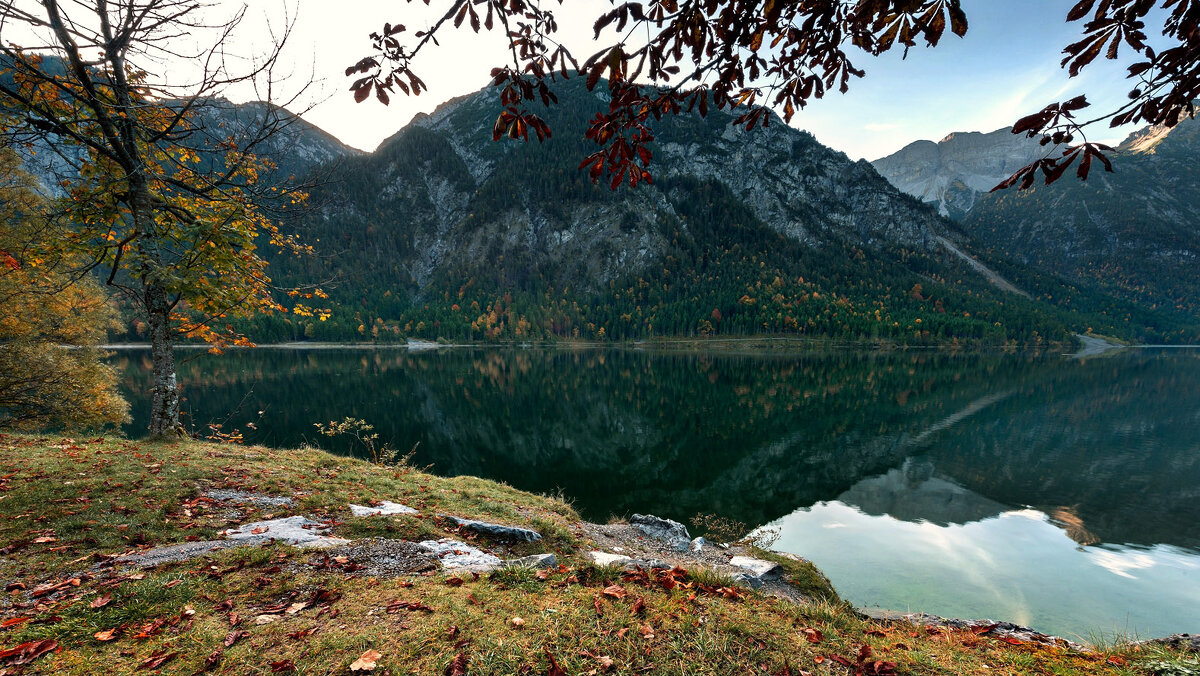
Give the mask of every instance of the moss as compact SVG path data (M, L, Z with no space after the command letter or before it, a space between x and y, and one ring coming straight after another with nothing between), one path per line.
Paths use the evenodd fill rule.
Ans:
M827 576L814 564L809 561L758 548L753 548L754 555L760 558L774 562L783 567L784 571L784 579L807 598L838 604L843 603Z

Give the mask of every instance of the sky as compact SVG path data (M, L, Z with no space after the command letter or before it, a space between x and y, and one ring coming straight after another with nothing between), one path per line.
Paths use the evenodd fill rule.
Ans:
M962 0L971 25L965 39L948 34L936 49L916 47L903 60L899 51L876 58L863 54L855 64L868 72L865 78L853 81L849 94L830 93L794 116L792 126L810 131L818 140L856 159L879 159L918 139L938 140L955 131L993 131L1058 100L1086 92L1093 103L1120 103L1131 86L1124 79L1124 61L1096 63L1072 81L1059 66L1062 48L1080 37L1080 24L1067 24L1064 18L1075 0ZM293 81L282 86L284 96L311 75L318 79L291 108L351 146L370 151L421 112L430 112L444 100L484 88L491 68L505 62L505 44L498 34L473 34L465 30L447 32L440 46L417 60L415 69L430 88L419 97L394 96L387 108L372 99L355 105L344 69L371 51L367 35L387 22L406 24L409 34L429 26L445 3L392 0L253 0L247 4L247 20L231 42L230 53L252 54L269 41L268 24L278 32L285 14L294 18L294 28L284 56L294 70ZM608 0L568 0L556 9L563 39L581 61L597 49L590 30L593 19L610 4ZM1091 140L1118 141L1133 129L1102 130ZM243 5L235 0L216 0L215 16ZM258 97L253 92L232 92L233 100ZM171 65L167 71L186 72L186 62Z

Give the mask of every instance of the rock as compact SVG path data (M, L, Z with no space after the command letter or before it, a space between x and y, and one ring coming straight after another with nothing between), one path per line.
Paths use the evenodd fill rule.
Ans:
M732 578L737 582L747 586L753 589L758 589L762 587L764 583L762 579L748 572L740 572L732 575Z
M658 569L669 569L673 567L671 564L655 559L632 559L624 564L625 569L641 568L645 570Z
M437 558L425 548L414 542L384 538L364 538L352 542L348 545L338 548L325 554L331 558L340 556L365 567L360 572L366 577L389 578L435 570L439 567Z
M784 572L782 567L778 564L773 562L751 557L741 556L734 556L729 560L730 565L743 569L748 572L748 574L762 582L778 579L782 577Z
M458 540L445 539L424 541L417 543L426 550L437 556L443 568L449 570L457 569L472 572L487 572L500 567L502 562L498 557L486 553L475 547Z
M711 543L703 537L697 537L690 542L690 550L694 553L701 553L706 546L711 546Z
M646 536L665 542L677 551L685 552L689 550L691 538L686 526L678 522L649 515L634 514L630 519L630 524L634 526Z
M1200 652L1200 634L1191 634L1183 633L1169 636L1148 641L1147 643L1163 645L1171 648L1188 650L1195 652Z
M187 542L159 547L143 552L114 559L114 563L130 565L141 568L147 568L163 564L184 561L216 551L232 547L241 546L246 543L223 540L221 541L209 541Z
M349 507L354 516L363 517L386 515L407 514L417 514L417 510L402 504L388 501L383 501L377 506L372 507L350 504Z
M463 528L482 534L501 539L530 542L543 539L541 534L534 530L479 521L462 518L450 515L443 514L439 517L448 520Z
M595 565L601 566L605 566L621 564L632 561L631 557L620 554L616 554L600 551L588 551L587 555Z
M295 501L290 497L278 497L242 491L219 489L212 489L203 492L202 496L224 502L250 503L271 506L292 506Z
M244 544L275 540L296 546L321 548L347 544L349 540L325 536L328 527L301 516L289 517L245 524L238 528L225 531L224 535L231 540L240 541Z
M509 568L530 568L539 569L555 567L558 563L555 554L551 553L543 553L506 561L504 563L504 567Z

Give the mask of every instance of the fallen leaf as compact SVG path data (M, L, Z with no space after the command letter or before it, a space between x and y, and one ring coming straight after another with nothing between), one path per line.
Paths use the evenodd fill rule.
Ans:
M561 667L553 655L546 647L542 648L550 663L550 668L546 671L546 676L567 676L567 672Z
M309 603L305 601L306 602L297 602L293 603L287 608L285 612L290 615L294 615L298 613L308 607Z
M109 604L112 600L112 594L106 594L99 597L90 602L89 607L95 609L101 608Z
M372 649L366 651L356 660L349 667L351 671L370 671L374 669L377 661L382 655L377 651Z
M639 626L639 631L645 639L653 639L655 635L654 631L651 625L647 624Z
M176 579L178 580L173 580L164 585L165 588L170 589L183 583L183 579Z
M266 527L260 527L252 530L250 533L256 535L266 533L269 529Z
M27 642L9 649L0 650L0 661L11 666L18 666L31 663L41 656L59 649L58 643L50 638L42 641Z
M94 638L102 642L106 642L114 640L119 637L119 628L111 628L94 633Z
M209 671L216 667L221 661L223 657L223 651L219 648L206 657L203 665L201 668L200 672Z
M138 666L137 670L143 670L156 669L167 662L172 660L179 655L179 652L171 652L167 653L157 653L153 654L145 660Z
M270 662L269 665L273 673L286 673L295 671L296 667L291 659L283 659L285 660Z
M299 630L286 635L293 640L298 640L310 636L317 631L317 626L311 627L313 628Z
M627 594L626 590L620 586L615 584L607 587L603 590L603 595L618 599L624 598Z
M4 628L4 629L24 623L32 618L26 617L15 617L13 618L7 619L0 623L0 628Z
M465 652L459 652L447 666L443 673L443 676L466 676L469 662L469 658Z
M444 584L453 587L458 587L464 584L464 580L460 577L451 577L444 580Z
M231 647L236 643L243 638L249 637L251 635L248 631L242 630L231 630L226 635L223 642L225 647Z
M514 627L519 628L523 627L525 623L524 619L520 617L514 617L509 621Z
M813 643L819 643L824 639L823 634L818 630L806 627L801 629L801 631L808 642Z
M434 610L430 607L418 602L405 602L398 600L393 600L387 604L386 611L389 614L393 614L403 610L407 610L411 612L420 611L433 614Z
M635 601L632 607L632 613L635 615L640 615L644 614L646 609L644 596L639 596Z

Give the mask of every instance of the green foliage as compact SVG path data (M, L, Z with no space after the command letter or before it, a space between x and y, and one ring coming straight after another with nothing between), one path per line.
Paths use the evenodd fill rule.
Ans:
M803 228L822 233L817 243L798 240L759 218L744 198L719 180L693 177L682 171L658 176L653 187L615 192L589 182L576 160L591 151L582 133L596 105L595 95L577 84L559 88L560 104L537 111L556 131L545 143L492 143L468 136L494 113L489 95L472 95L401 131L370 156L346 162L338 170L344 180L314 190L313 202L323 206L321 216L292 222L331 257L271 259L283 280L334 279L331 298L339 308L325 323L302 317L271 316L236 325L262 342L299 340L396 342L405 340L494 341L558 340L625 341L663 336L710 337L768 334L898 344L1040 345L1070 341L1072 334L1088 330L1133 340L1168 340L1173 334L1163 315L1001 259L996 266L1036 296L1032 300L996 289L964 263L929 247L915 250L826 233L828 204L797 204L791 217ZM781 166L745 167L745 171L804 171L810 181L839 180L852 189L884 183L865 163L847 166L843 177L825 177L827 152L808 134L789 132L790 149L770 160ZM706 119L687 115L663 120L657 127L660 141L701 157L715 157L730 116L713 111ZM595 246L565 258L545 244L547 228L565 228L564 234L595 236ZM914 199L896 193L897 213L923 212ZM649 241L647 258L626 262ZM580 224L603 216L606 229Z
M0 225L0 304L5 308L0 320L0 428L97 427L126 421L127 405L117 392L115 371L102 362L103 354L96 348L116 316L95 283L88 279L76 281L68 272L79 262L45 240L45 205L33 189L33 179L18 168L18 159L10 149L0 149L0 202L9 206Z

